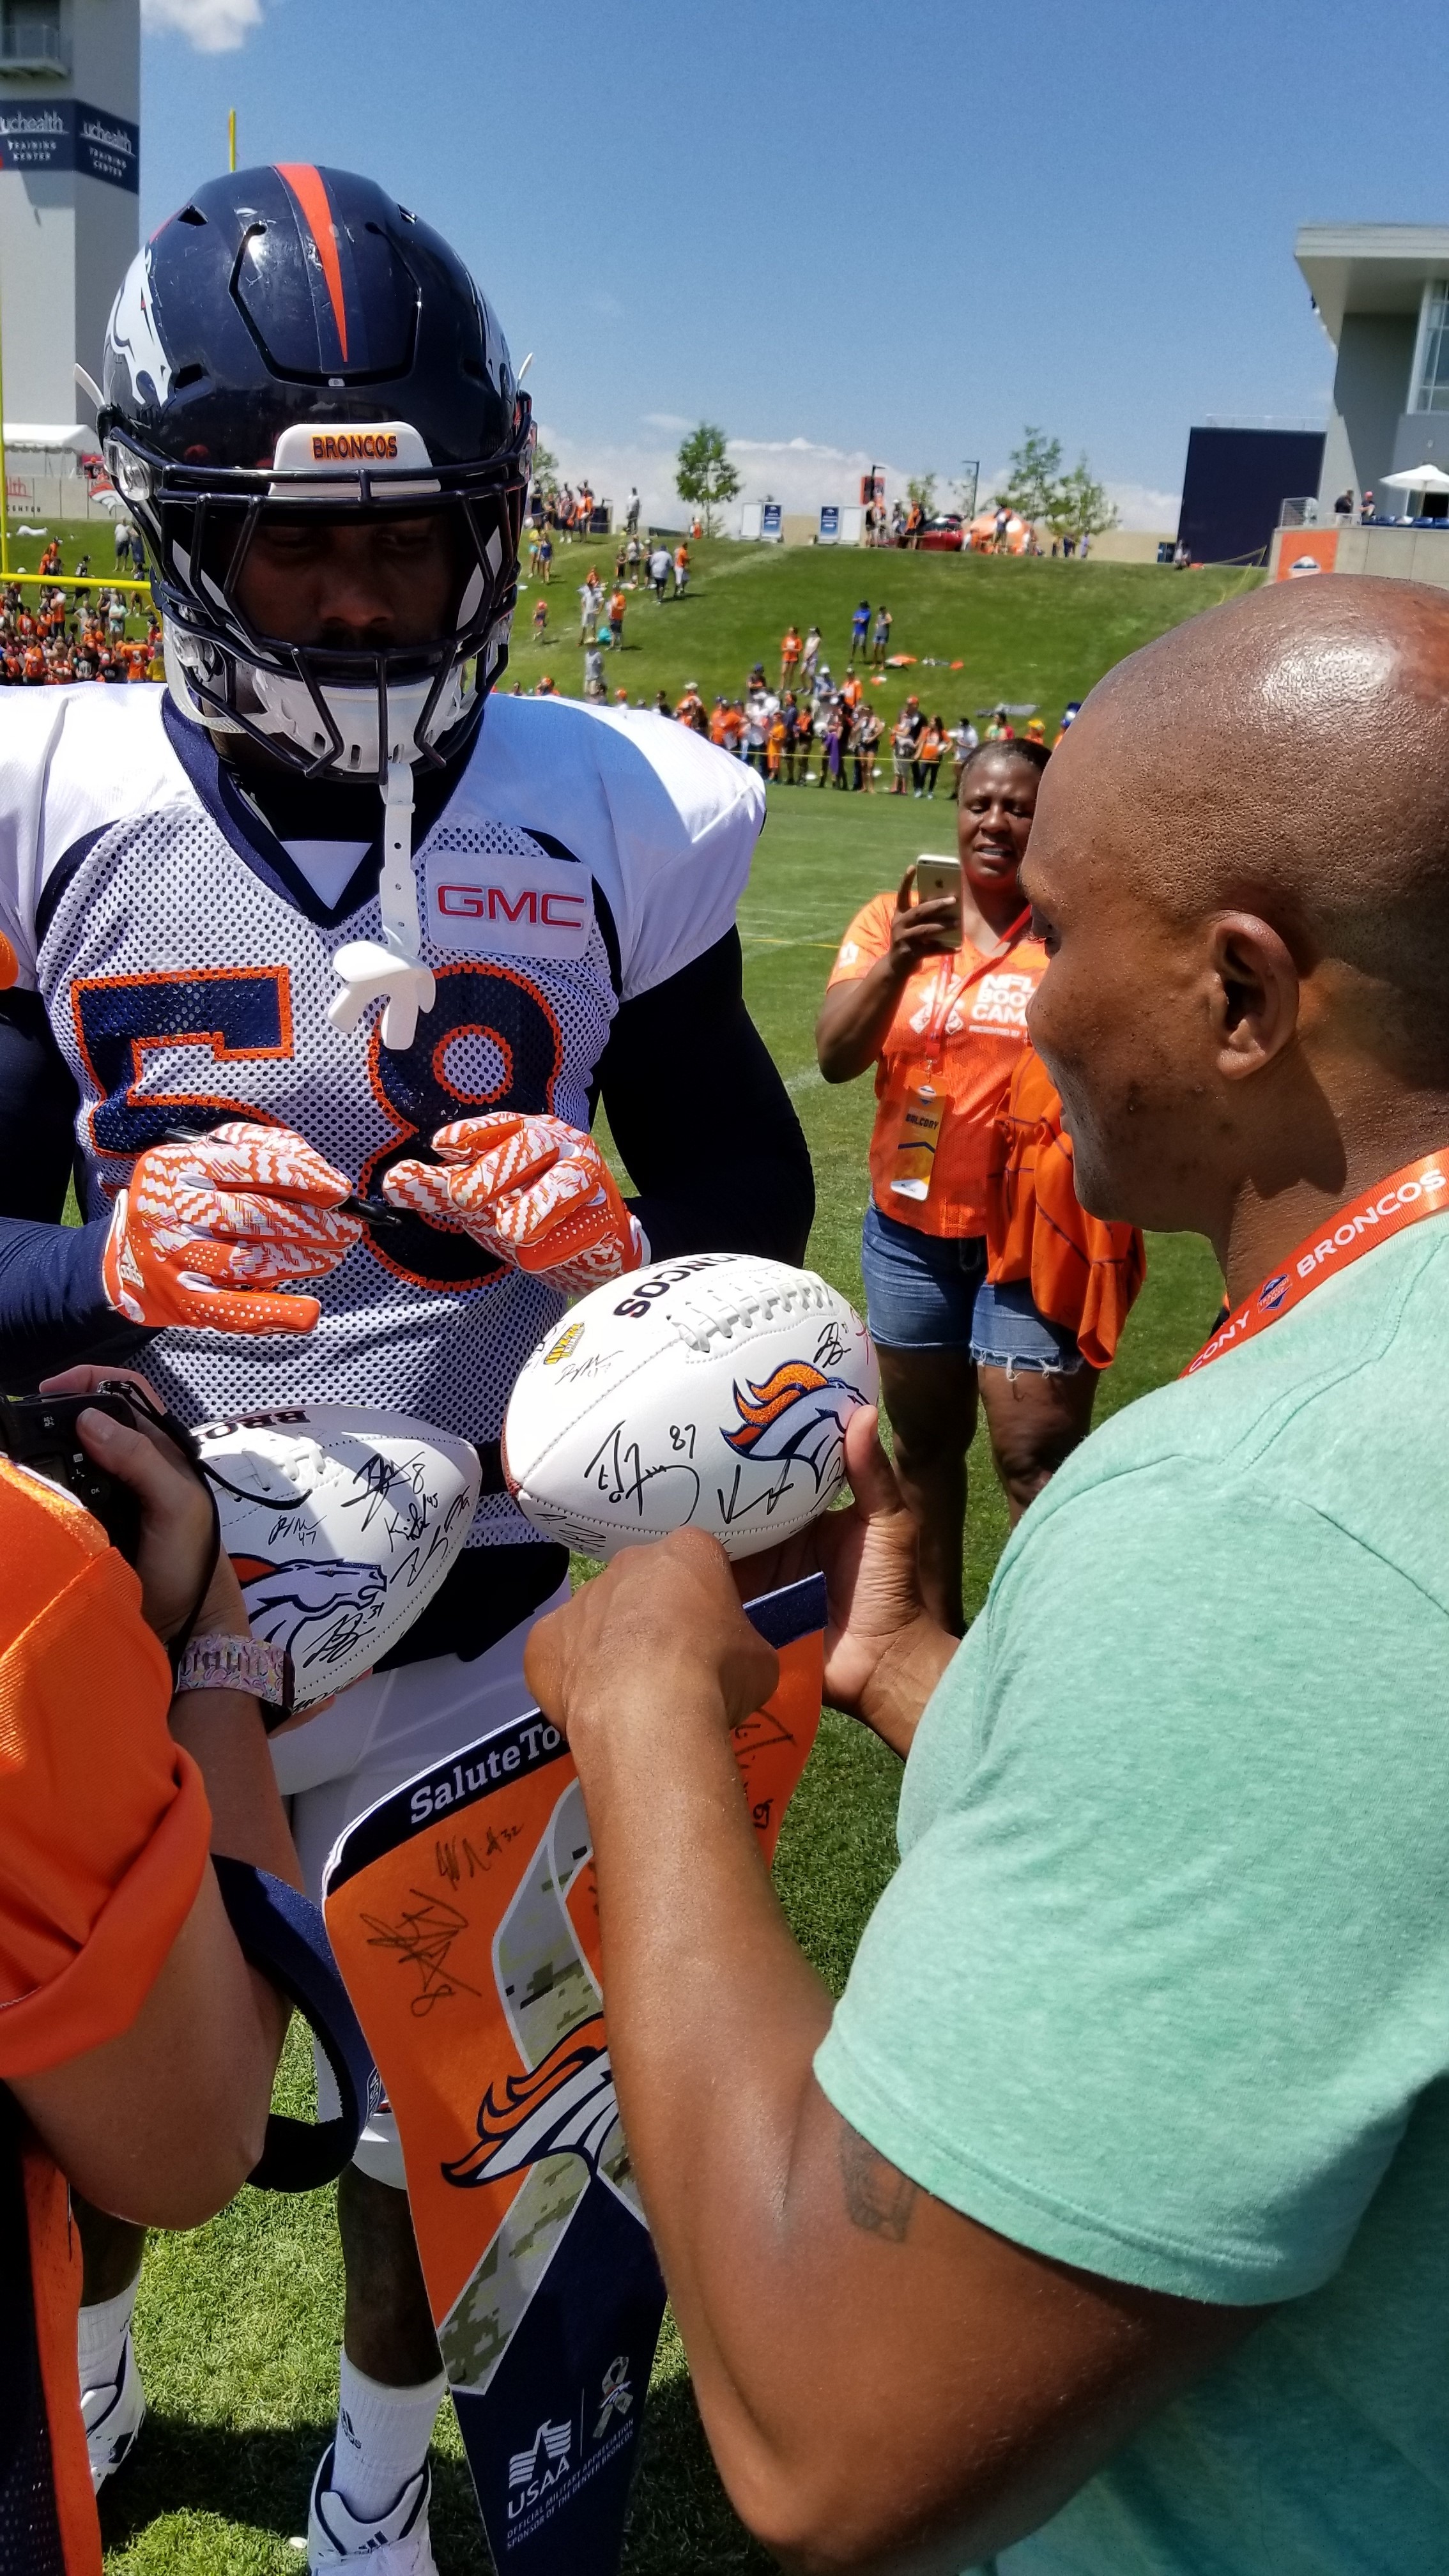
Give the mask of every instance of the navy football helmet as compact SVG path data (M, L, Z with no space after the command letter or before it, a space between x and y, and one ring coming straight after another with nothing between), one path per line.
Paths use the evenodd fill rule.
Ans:
M108 325L98 431L114 482L146 539L164 632L168 683L184 711L221 734L245 734L306 775L389 781L419 762L435 763L466 735L505 664L533 442L530 401L520 390L498 322L462 263L441 237L366 178L306 164L256 168L210 182L154 235L130 267ZM261 512L322 511L351 523L358 514L450 513L457 573L448 632L432 643L367 651L301 646L255 630L238 603L237 585Z

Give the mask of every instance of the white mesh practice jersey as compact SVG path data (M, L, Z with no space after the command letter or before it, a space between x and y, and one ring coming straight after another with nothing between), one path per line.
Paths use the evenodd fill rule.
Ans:
M437 973L437 1002L405 1052L382 1047L376 1007L346 1036L328 1022L337 946L382 935L378 905L360 880L328 911L199 730L179 717L159 687L6 692L0 703L0 919L78 1085L87 1216L102 1216L142 1150L175 1126L249 1111L294 1128L369 1194L447 1120L493 1108L546 1111L579 1128L589 1125L589 1088L619 1002L649 991L708 950L730 929L764 811L762 789L743 767L677 723L552 700L491 699L470 759L414 860L425 960ZM168 1329L148 1347L144 1365L182 1415L192 1420L310 1399L364 1402L404 1410L475 1440L496 1440L517 1369L562 1307L554 1291L499 1264L464 1235L415 1219L367 1233L317 1290L323 1313L314 1334L256 1339ZM511 1543L533 1535L505 1495L482 1502L473 1543Z

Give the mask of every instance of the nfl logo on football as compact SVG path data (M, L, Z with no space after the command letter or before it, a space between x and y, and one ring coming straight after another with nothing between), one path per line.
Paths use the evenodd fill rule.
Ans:
M1257 1302L1260 1311L1273 1313L1281 1306L1288 1287L1287 1274L1276 1274L1265 1282L1259 1292Z

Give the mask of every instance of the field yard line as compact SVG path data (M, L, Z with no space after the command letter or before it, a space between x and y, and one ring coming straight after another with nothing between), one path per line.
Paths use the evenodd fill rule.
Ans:
M777 950L806 946L833 952L839 943L837 939L823 940L815 937L803 936L786 938L765 934L741 932L741 946L744 953L760 950Z
M817 1065L810 1065L785 1078L785 1087L788 1094L793 1097L816 1087L824 1087L824 1076Z

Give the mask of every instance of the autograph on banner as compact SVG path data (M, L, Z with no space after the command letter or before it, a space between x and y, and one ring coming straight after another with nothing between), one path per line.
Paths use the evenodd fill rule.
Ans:
M334 1951L382 2075L403 2146L412 2214L435 2324L495 2564L544 2576L614 2576L663 2297L615 2099L602 1994L596 1879L582 1798L566 1744L542 1715L532 1711L393 1793L346 1830L328 1862L324 1904ZM735 1745L753 1822L768 1861L819 1724L825 1607L823 1580L816 1576L750 1605L749 1615L780 1656L780 1684L768 1703L736 1730Z

